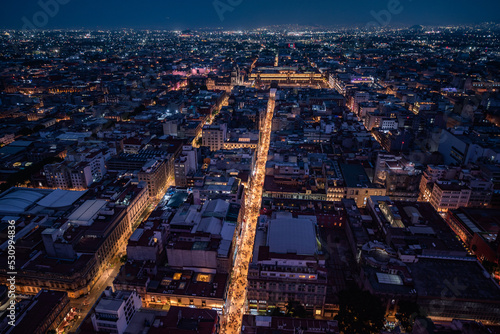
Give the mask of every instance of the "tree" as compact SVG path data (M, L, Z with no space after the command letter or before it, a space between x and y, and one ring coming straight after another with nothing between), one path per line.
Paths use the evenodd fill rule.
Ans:
M17 133L17 135L24 136L28 136L32 134L33 133L32 129L31 129L27 127L24 127L20 129Z
M140 105L133 110L130 114L130 116L136 116L140 114L141 113L146 110L146 107L142 104Z
M277 307L273 308L274 309L268 311L268 315L271 316L283 316L283 315L281 311L280 307Z
M380 300L367 291L363 291L357 288L350 288L350 289L339 292L339 314L334 318L338 321L341 331L345 334L379 334L384 325L384 320L385 310Z
M495 273L498 269L499 271L499 266L497 263L486 260L483 260L482 264L485 269L488 273Z
M420 309L419 305L414 302L410 301L403 301L405 300L399 302L398 307L398 312L395 317L398 319L402 326L407 332L411 332L415 321L415 317L421 317L425 316L424 312Z
M289 300L286 306L286 316L288 316L298 318L304 318L308 315L305 309L302 304L298 301L293 300Z
M40 131L46 128L45 127L44 125L38 124L40 125L36 125L33 129L32 132L35 133Z
M108 121L108 122L103 125L102 129L105 130L106 130L114 126L115 122L111 120Z

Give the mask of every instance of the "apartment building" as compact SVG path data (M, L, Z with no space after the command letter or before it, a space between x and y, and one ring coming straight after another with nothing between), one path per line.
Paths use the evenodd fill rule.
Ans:
M156 199L163 195L167 185L167 166L165 161L161 160L153 159L144 165L141 170L138 174L139 181L143 181L147 184L148 190L148 195L150 199Z
M107 287L104 291L97 303L94 312L91 316L92 323L96 332L103 332L120 334L124 334L133 317L137 310L141 308L142 302L136 291L119 291L113 292L112 287Z
M419 199L423 201L430 201L431 196L434 184L438 180L449 180L453 179L457 176L460 171L461 167L454 167L442 165L428 165L426 169L422 174L419 187L420 194L419 195Z
M356 200L356 205L361 208L365 207L370 196L385 196L386 192L385 188L379 185L373 184L369 179L362 165L358 164L341 164L340 166L345 182L345 198Z
M312 311L317 316L323 315L325 302L327 283L328 282L324 258L319 252L316 240L316 224L314 220L307 217L293 218L291 213L278 212L273 220L269 220L267 231L257 230L253 259L249 267L248 282L248 303L250 310L263 311L276 307L284 308L289 300L299 301L308 311Z
M197 149L190 146L184 145L179 156L175 161L174 165L174 169L175 185L178 187L186 187L188 184L188 175L193 174L197 171L198 167L198 153Z
M446 212L451 209L456 209L460 207L464 207L468 206L468 205L472 190L469 187L464 185L457 182L445 181L437 181L434 186L431 195L430 202L437 212Z
M392 200L405 201L417 201L419 194L419 184L421 176L420 170L416 169L414 163L403 157L390 154L385 154L379 153L376 164L373 184L374 183L383 186L386 190L386 196L389 196Z
M209 147L211 151L215 151L220 150L224 148L224 143L227 137L227 124L221 124L219 125L204 125L202 132L202 146Z

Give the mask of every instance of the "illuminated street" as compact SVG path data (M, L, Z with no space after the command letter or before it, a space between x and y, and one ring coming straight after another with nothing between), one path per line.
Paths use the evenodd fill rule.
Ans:
M258 157L253 178L248 189L245 206L245 215L244 217L241 236L238 240L238 253L234 265L230 280L225 308L225 316L221 323L222 333L240 333L242 318L246 308L245 306L248 266L251 260L258 217L261 205L263 184L265 176L265 168L270 141L272 120L275 104L275 92L271 91L264 125L261 129L261 142L258 149Z
M10 2L0 29L0 257L0 333L266 334L270 333L395 334L434 331L461 334L500 334L500 86L500 1L473 2L326 2L312 6L293 0L282 4L232 0L136 3L132 6L90 0L80 3Z
M121 254L116 254L113 261L105 271L101 275L90 291L86 296L79 299L70 300L71 306L78 309L78 318L72 325L69 332L77 330L95 303L107 287L112 285L115 278L119 273L121 266L119 259L121 255L126 254L126 242L123 246ZM156 206L157 206L161 199L169 188L169 187L174 186L174 179L170 178L160 193L164 194L154 201L144 210L143 214L139 217L138 221L133 224L133 230L139 226L142 221L146 221Z
M229 95L226 95L223 99L216 111L216 113L213 113L207 116L205 123L205 125L211 125L213 122L217 113L221 111L220 110L223 106L227 106L228 105ZM192 140L191 145L195 148L199 148L200 146L198 142L199 142L202 136L203 132L204 131L200 131L196 137Z

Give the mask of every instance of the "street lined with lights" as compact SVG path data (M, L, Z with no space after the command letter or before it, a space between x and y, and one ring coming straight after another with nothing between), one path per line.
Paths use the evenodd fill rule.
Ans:
M258 148L257 160L255 168L255 173L248 188L245 203L245 213L241 228L242 232L238 240L238 250L230 280L223 318L221 327L224 334L229 333L240 333L245 307L248 268L252 257L254 240L262 199L262 193L265 174L265 169L269 149L273 115L275 106L275 90L271 88L266 116L264 124L261 128L261 137L260 144Z

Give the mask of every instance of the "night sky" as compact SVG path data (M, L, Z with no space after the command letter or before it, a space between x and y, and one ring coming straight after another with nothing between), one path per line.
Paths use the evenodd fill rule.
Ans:
M39 22L37 27L50 29L55 28L101 28L106 29L123 28L182 29L208 27L212 28L219 27L227 29L241 29L284 24L335 26L365 26L371 22L377 22L372 13L388 13L387 9L392 6L394 8L390 18L382 14L378 20L381 25L389 24L394 26L419 24L426 25L471 24L489 21L500 22L500 1L496 0L473 1L459 0L342 0L204 0L164 1L152 0L27 0L3 1L0 13L0 27L18 29L23 27L23 17L30 22ZM51 4L45 11L39 3ZM57 1L61 2L56 9L52 4ZM219 4L219 13L213 3Z

